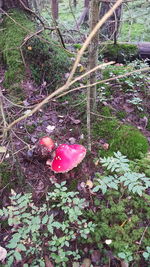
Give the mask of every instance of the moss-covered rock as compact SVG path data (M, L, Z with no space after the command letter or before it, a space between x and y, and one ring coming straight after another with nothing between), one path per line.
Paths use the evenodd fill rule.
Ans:
M115 62L122 63L126 63L127 61L131 61L137 58L138 56L138 47L136 45L132 44L107 44L105 47L105 48L100 47L100 56L104 55L103 56L103 57L108 59L109 60L114 60Z
M128 125L122 125L119 129L114 132L113 137L110 144L110 151L114 152L119 151L123 154L127 156L127 158L132 159L140 158L142 154L146 154L148 150L149 147L148 142L146 138L139 130L132 126Z
M1 36L0 41L0 52L3 58L3 62L6 66L7 70L5 74L4 86L10 89L11 89L11 88L12 84L18 83L23 79L25 71L25 69L22 57L20 48L22 43L24 40L25 36L26 36L33 31L34 25L32 21L30 19L25 12L24 12L20 10L13 9L15 10L10 10L9 15L9 16L4 16L3 21L0 25ZM15 91L15 87L11 90Z

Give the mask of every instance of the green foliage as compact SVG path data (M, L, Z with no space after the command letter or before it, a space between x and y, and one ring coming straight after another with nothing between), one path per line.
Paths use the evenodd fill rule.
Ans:
M96 213L91 210L89 210L86 214L87 217L91 219L95 222L96 226L95 230L92 234L92 238L87 239L91 243L95 242L100 250L103 259L105 258L107 253L111 251L112 255L119 257L127 262L134 261L134 263L138 263L142 255L136 254L139 248L139 241L140 241L146 226L148 225L148 220L150 213L148 202L150 201L150 196L143 194L143 196L139 198L139 196L135 194L131 194L130 196L123 191L110 189L105 193L105 198L101 197L99 201L99 194L95 198L94 203L97 207ZM145 251L147 246L149 245L150 229L147 229L141 243L140 247L140 251ZM107 240L111 241L109 245L108 244L106 248Z
M119 150L122 154L126 155L129 159L133 159L140 158L141 156L141 154L146 154L148 150L149 147L148 142L146 138L139 130L134 127L127 125L122 125L119 129L114 132L113 139L111 140L110 147L110 151L114 152Z
M108 188L110 188L118 190L119 188L123 188L128 190L128 191L132 193L136 193L141 196L142 196L143 191L144 193L146 189L150 187L150 178L147 178L144 173L140 173L134 172L130 169L129 160L118 151L117 153L114 153L114 157L111 157L100 159L100 163L107 169L109 175L100 175L100 173L96 173L96 178L95 176L96 184L97 184L93 191L94 192L100 191L101 189L103 194L107 192Z
M127 102L133 104L135 107L136 105L136 107L139 111L143 111L142 102L143 100L141 98L137 97L133 97L133 98L128 100Z
M133 259L132 253L129 251L128 252L128 247L127 245L124 251L125 252L122 252L118 253L118 257L121 259L122 259L126 262L131 262Z
M145 157L141 159L137 159L131 162L131 169L137 172L144 173L145 173L145 175L150 177L150 160L149 155L148 153L147 157Z
M116 62L122 63L126 63L128 61L135 59L138 55L138 47L136 45L132 44L108 44L101 50L103 51L99 53L103 53L103 56L109 60L112 60Z
M17 262L15 261L20 261L24 258L27 264L31 256L33 256L34 260L31 266L45 266L44 257L45 252L50 255L56 264L63 264L60 266L66 266L65 264L69 259L70 257L77 261L80 257L78 249L72 251L70 247L72 242L78 237L86 239L90 232L94 231L95 225L90 221L83 218L83 210L88 205L85 199L80 199L78 196L78 192L68 192L65 186L66 181L59 184L55 183L55 189L46 195L46 202L40 206L35 205L32 199L32 194L28 193L23 195L21 194L16 194L13 190L10 198L11 204L6 208L0 209L0 216L3 216L8 219L8 223L11 228L12 235L9 240L5 241L6 247L9 251L7 257L7 267L11 266Z
M130 42L135 41L139 42L140 41L145 41L149 42L150 40L150 31L149 27L150 21L150 16L149 18L150 10L149 1L141 0L138 0L129 2L128 3L125 7L124 5L123 16L123 21L124 21L121 26L121 30L119 40L124 41L128 41Z
M147 245L146 250L143 254L143 256L146 260L150 260L150 247L148 246Z
M10 14L11 18L7 16L4 17L3 21L0 26L1 33L0 46L0 52L2 53L4 62L7 66L7 70L5 74L5 79L4 84L5 86L10 88L10 85L20 82L22 80L24 72L25 71L24 66L19 47L20 47L26 35L33 30L33 22L27 17L26 13L15 9L16 10L11 10L9 16Z
M120 90L122 90L126 92L133 91L133 89L138 88L145 90L145 84L147 83L148 79L148 77L146 73L137 72L139 73L134 73L128 76L121 77L117 79L120 85ZM115 65L109 66L103 70L103 78L106 79L112 78L116 76L123 75L127 73L141 68L148 67L147 61L144 61L136 59L131 64L130 62L127 66L123 65L119 65L121 66ZM111 86L110 87L111 89Z
M24 47L24 54L25 58L29 65L31 69L32 75L37 84L41 84L45 80L49 89L50 90L54 90L57 86L57 85L59 81L59 86L64 73L68 71L68 68L70 64L69 61L69 57L66 51L57 44L52 41L46 42L36 37L34 37L28 41Z

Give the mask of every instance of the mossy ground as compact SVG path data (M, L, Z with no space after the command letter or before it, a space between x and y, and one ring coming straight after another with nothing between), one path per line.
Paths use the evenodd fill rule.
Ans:
M130 125L123 125L112 113L111 109L108 107L103 107L101 111L102 116L105 116L93 123L92 129L92 133L95 138L98 139L103 139L107 142L109 143L109 147L108 151L100 150L99 152L101 157L103 156L107 156L112 155L114 151L115 152L119 151L130 159L135 159L140 158L147 153L149 146L147 139L139 130L134 127ZM124 112L123 115L124 117Z
M0 188L2 188L7 185L10 181L11 174L12 174L9 163L3 162L2 164L1 162L0 169Z
M85 214L96 223L96 228L91 238L88 239L88 242L93 242L94 240L100 250L104 255L106 250L110 249L113 253L113 255L118 256L118 253L123 252L130 252L133 257L135 262L138 263L141 255L135 253L138 251L139 244L138 244L137 240L140 240L145 228L148 222L148 218L150 215L150 211L147 202L150 198L148 195L141 198L135 195L129 197L125 195L123 196L121 192L111 190L105 194L105 198L100 200L96 197L94 203L100 209L95 213L90 211ZM148 246L150 233L150 228L145 234L143 241L140 247L140 251L145 249L146 246ZM107 239L112 241L108 248L105 243ZM105 259L106 256L103 255Z
M68 72L70 64L69 55L62 47L55 42L49 39L50 40L42 40L41 38L33 37L26 43L23 49L23 53L26 61L29 66L30 69L32 74L32 78L34 79L36 83L40 85L44 80L50 92L51 91L52 91L58 87L58 83L60 87L60 80L61 82L64 74L64 73Z
M23 43L24 39L28 34L32 32L34 28L34 24L31 20L27 15L26 13L19 10L14 9L9 11L9 16L4 16L3 21L0 26L1 30L0 49L0 51L3 57L3 61L6 66L4 85L6 87L11 91L11 86L15 84L17 84L17 89L18 87L21 91L19 84L22 80L24 76L25 69L22 57L20 48L22 43ZM15 91L15 88L13 88L12 91Z

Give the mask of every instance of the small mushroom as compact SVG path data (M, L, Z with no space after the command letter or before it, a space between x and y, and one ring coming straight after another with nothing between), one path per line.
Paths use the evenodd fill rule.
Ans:
M43 146L50 152L52 151L55 146L55 145L53 141L50 137L46 136L44 137L43 137L39 140L39 144Z
M55 154L55 156L52 162L51 167L52 171L56 172L57 173L65 173L71 170L75 167L82 161L86 154L86 149L84 146L77 144L67 145L69 144L62 144L56 149Z

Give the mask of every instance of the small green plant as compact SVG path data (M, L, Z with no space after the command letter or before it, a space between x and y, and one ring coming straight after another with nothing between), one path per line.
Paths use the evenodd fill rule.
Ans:
M126 246L124 252L122 252L118 253L118 257L121 259L123 259L126 263L127 261L127 263L132 261L133 259L132 253L129 251L128 250L128 246Z
M127 101L127 102L132 104L136 106L136 107L139 111L143 111L142 103L142 99L138 97L134 96L136 97L134 97L131 99Z
M146 250L147 251L143 252L143 256L145 259L146 260L150 260L150 246L148 246L147 245Z
M123 187L129 191L129 192L136 193L141 196L144 191L149 187L150 187L150 178L146 177L144 173L137 173L130 170L129 160L119 152L115 153L114 152L114 157L111 157L100 159L102 166L106 167L107 171L112 175L105 176L101 176L100 173L96 173L96 177L95 178L97 185L93 190L93 192L98 192L96 191L102 190L103 195L109 188L110 188L118 190L119 186Z
M0 209L0 216L3 217L8 218L8 224L11 228L12 235L9 239L5 240L5 246L8 251L6 263L8 267L10 267L17 262L22 260L23 257L27 265L31 256L34 257L31 267L40 266L45 266L44 257L45 254L50 255L50 258L59 266L67 266L66 263L69 259L70 255L74 260L78 260L80 257L78 249L72 249L71 245L76 238L80 237L86 239L90 232L94 231L95 225L91 221L87 221L83 216L83 209L88 205L85 199L80 199L78 196L78 192L67 192L66 182L62 182L61 184L55 184L55 188L53 192L47 193L46 198L46 202L40 207L35 205L32 199L32 194L28 193L23 195L21 194L16 194L13 190L10 198L11 204L6 208Z

